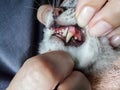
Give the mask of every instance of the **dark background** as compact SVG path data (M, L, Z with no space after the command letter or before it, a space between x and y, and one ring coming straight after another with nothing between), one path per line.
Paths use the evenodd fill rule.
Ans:
M27 59L37 54L38 50L38 47L39 43L42 39L42 35L43 35L42 31L44 26L39 23L36 17L37 9L40 5L49 3L48 2L48 0L0 0L0 90L5 90L11 80L16 73L22 65L26 59Z

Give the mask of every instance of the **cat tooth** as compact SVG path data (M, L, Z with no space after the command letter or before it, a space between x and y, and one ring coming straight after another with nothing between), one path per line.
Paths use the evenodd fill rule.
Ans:
M67 44L72 37L74 35L70 32L69 31L66 37L66 42Z
M59 30L59 34L60 33L63 31Z
M63 36L65 37L66 36L68 31L68 26L63 32Z
M63 32L60 30L59 33L61 36Z
M62 29L62 32L64 32L64 29Z
M59 31L56 31L56 33L59 33Z

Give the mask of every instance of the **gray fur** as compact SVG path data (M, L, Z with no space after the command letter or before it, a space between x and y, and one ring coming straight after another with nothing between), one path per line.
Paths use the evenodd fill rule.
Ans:
M48 29L48 28L44 30L44 38L42 42L40 44L39 53L43 53L56 50L62 50L67 52L71 54L76 65L76 68L85 70L87 72L94 72L101 71L106 68L109 67L114 60L118 60L117 59L120 54L119 50L117 51L112 48L109 44L108 39L104 37L98 38L91 36L88 31L89 27L85 29L86 33L86 39L84 43L80 46L76 48L76 47L69 46L65 46L63 42L56 38L51 38L51 37L53 33L52 31ZM68 10L62 13L56 20L58 24L63 25L75 25L76 23L75 16L74 18L75 12L74 6L70 6L72 5L70 3L75 0L68 0L66 0L71 2L65 2L67 3L61 6L67 7L68 9ZM47 20L48 24L52 22L48 15ZM77 0L74 1L76 2L73 5L76 5L76 3ZM92 67L90 68L88 67L92 65ZM68 8L69 7L73 7L74 8ZM47 27L51 25L46 26ZM51 14L50 16L52 16Z
M67 7L68 8L72 7L72 8L76 7L78 0L64 0L62 4L60 5L63 7Z
M75 17L75 9L74 8L70 8L67 10L59 16L56 20L57 24L62 25L66 25L64 26L69 25L75 25L77 23Z

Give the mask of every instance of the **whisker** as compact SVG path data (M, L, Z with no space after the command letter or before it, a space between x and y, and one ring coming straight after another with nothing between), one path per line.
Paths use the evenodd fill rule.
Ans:
M30 9L39 10L37 8L26 6L24 6L25 8Z
M59 7L60 5L61 0L58 0L57 5L55 6Z
M53 6L52 5L51 2L49 1L51 0L48 0L49 5Z
M40 3L35 0L33 1L40 6Z
M55 6L55 0L53 0L53 6L52 4L54 10Z

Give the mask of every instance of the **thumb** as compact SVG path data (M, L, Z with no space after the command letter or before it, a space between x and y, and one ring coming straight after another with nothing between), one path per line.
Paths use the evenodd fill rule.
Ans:
M98 36L104 36L111 32L112 31L117 27L120 25L120 19L119 21L120 17L120 6L119 8L120 4L119 0L109 0L105 6L96 14L90 22L89 24L91 36L92 35L100 37Z
M61 51L53 51L55 52L50 52L40 55L35 56L27 60L15 76L8 87L7 90L51 90L55 89L55 87L69 75L72 71L74 64L71 57L70 56L70 55L65 52Z

